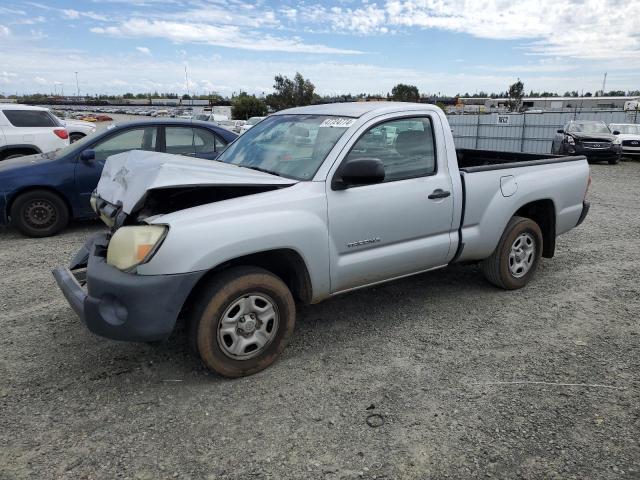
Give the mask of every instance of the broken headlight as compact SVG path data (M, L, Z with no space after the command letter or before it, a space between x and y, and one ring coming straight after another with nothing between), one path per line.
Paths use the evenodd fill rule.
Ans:
M109 243L107 251L107 263L121 270L128 270L138 265L149 261L157 250L168 231L168 227L161 225L145 225L143 226L128 226L122 227L115 231Z

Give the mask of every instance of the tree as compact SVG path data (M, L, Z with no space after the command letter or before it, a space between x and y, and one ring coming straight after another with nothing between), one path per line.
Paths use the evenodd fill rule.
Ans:
M408 85L400 83L393 87L391 94L394 101L409 102L418 102L420 98L419 92L417 87L412 85Z
M509 97L508 105L510 111L520 111L522 104L522 100L524 96L524 84L519 80L513 84L509 86L508 93L508 99Z
M274 77L275 82L273 86L275 92L266 96L266 103L275 110L279 110L292 107L310 105L314 98L314 93L315 87L311 81L304 78L298 71L292 80L280 74Z
M266 103L254 95L249 95L245 92L241 92L238 96L233 99L232 104L232 118L237 119L247 119L254 116L265 116L268 112Z

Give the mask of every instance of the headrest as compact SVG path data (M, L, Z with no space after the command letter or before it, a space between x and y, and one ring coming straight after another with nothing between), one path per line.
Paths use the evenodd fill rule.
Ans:
M406 156L415 155L424 152L427 146L427 137L425 131L415 130L409 130L407 131L401 132L397 135L395 145L396 151L401 155Z

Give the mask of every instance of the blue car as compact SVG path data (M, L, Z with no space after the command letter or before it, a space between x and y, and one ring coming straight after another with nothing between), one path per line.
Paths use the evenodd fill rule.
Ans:
M106 159L111 155L132 150L144 150L183 155L213 160L236 138L236 134L207 122L173 119L161 119L132 122L110 126L107 130L84 138L68 146L53 152L0 161L0 225L10 224L27 236L42 237L54 235L66 226L70 219L82 219L95 217L89 201L91 194L97 185Z

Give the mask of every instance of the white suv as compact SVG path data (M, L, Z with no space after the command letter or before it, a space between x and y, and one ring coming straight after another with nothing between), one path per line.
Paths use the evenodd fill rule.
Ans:
M69 134L67 130L56 117L45 108L15 104L0 104L0 160L40 153L44 153L56 150L69 144Z

